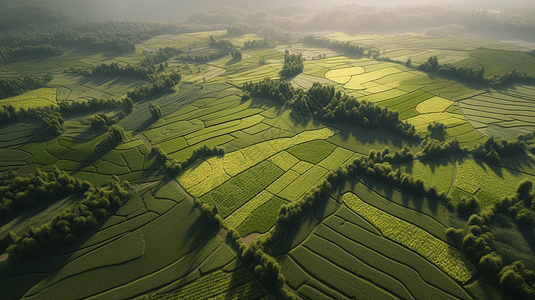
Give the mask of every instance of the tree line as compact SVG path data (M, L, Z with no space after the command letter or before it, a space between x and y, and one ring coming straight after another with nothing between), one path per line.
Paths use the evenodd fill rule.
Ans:
M24 203L31 206L36 199L40 201L56 201L74 193L81 197L80 201L59 213L50 221L37 228L32 228L21 236L17 236L14 232L8 232L0 237L0 253L9 253L8 260L16 260L25 259L38 254L44 250L61 243L71 241L85 232L96 228L100 221L122 205L130 196L130 184L126 181L122 181L116 176L112 176L105 187L92 186L90 182L77 180L55 167L51 172L42 172L38 169L35 174L23 179L13 172L9 172L2 180L2 188L3 198L10 193L16 195L27 193L28 198ZM18 190L23 186L27 187L28 192ZM3 206L6 201L2 200Z
M442 142L435 139L428 138L424 139L421 143L422 150L415 157L423 161L454 156L465 156L471 153L474 157L493 164L499 164L502 157L512 155L525 154L526 150L534 151L535 147L535 133L520 134L513 140L496 139L493 137L488 138L485 142L476 144L471 148L461 146L457 139Z
M282 80L273 80L267 78L257 83L247 82L243 84L243 89L247 91L252 95L268 97L291 108L297 112L322 120L329 121L336 121L372 129L377 128L381 128L400 135L411 138L420 139L419 135L415 133L414 125L399 119L399 113L376 105L374 103L366 101L361 101L340 91L336 92L332 86L315 83L309 90L295 89L289 82Z
M524 180L519 185L515 194L510 196L506 196L499 201L483 211L476 210L468 219L467 223L468 229L456 229L452 227L446 229L446 236L450 242L460 248L477 262L478 268L481 273L506 291L511 292L517 296L526 299L531 299L535 298L535 271L527 269L522 261L517 261L505 266L501 255L495 251L494 240L489 227L498 215L504 215L509 217L520 226L529 229L533 229L535 225L535 194L532 190L533 184L530 180Z
M170 91L174 90L174 86L178 84L181 80L181 75L175 72L171 72L173 73L167 75L161 76L151 84L141 86L131 91L127 91L127 97L136 102L161 93L166 91Z
M175 56L179 55L183 53L183 51L174 47L163 47L165 48L160 48L156 51L156 55L154 56L148 56L139 63L143 67L150 68L154 68L154 65L157 64L168 61L171 58Z
M344 53L344 54L359 57L363 57L365 53L365 48L352 44L348 41L349 42L344 42L329 40L328 38L324 38L316 37L312 35L308 35L303 38L303 43L319 47L326 48Z
M282 70L280 71L280 75L283 77L289 77L294 76L302 72L304 67L303 62L304 60L302 56L302 53L296 54L290 54L287 48L284 53L284 61Z
M418 69L425 72L434 72L465 82L482 84L494 87L504 86L510 84L535 84L535 77L530 76L526 73L520 73L515 70L501 74L497 74L491 77L485 77L484 75L485 71L483 67L480 70L466 67L456 67L450 64L439 65L437 56L431 56L428 61L420 65Z
M15 122L25 119L31 119L41 121L41 127L48 133L54 135L60 135L63 131L63 125L64 121L57 106L42 107L25 109L25 108L16 109L11 105L7 106L0 106L0 124Z
M9 78L0 78L0 99L6 98L19 95L28 90L37 88L41 87L45 84L53 79L53 76L50 74L42 76L29 76Z
M96 66L92 66L91 70L90 75L97 76L122 76L142 79L152 81L157 77L154 76L156 69L152 65L149 67L138 66L134 66L129 64L124 67L115 62L109 64L103 63ZM89 75L89 71L88 74L83 75Z
M9 60L17 59L17 58L29 56L58 56L64 54L63 50L59 47L54 47L49 44L44 44L35 46L28 45L21 47L10 48L6 47L0 47L0 65L9 62Z
M264 49L270 47L267 37L263 38L265 39L259 40L248 40L244 42L244 47L242 48L243 50L252 49Z
M163 165L166 172L172 175L177 175L184 169L196 160L200 158L212 156L216 155L220 156L225 154L224 148L215 146L211 148L205 145L199 148L194 150L191 156L182 161L178 161L175 159L169 156L158 146L153 147L151 151L155 153L159 160Z

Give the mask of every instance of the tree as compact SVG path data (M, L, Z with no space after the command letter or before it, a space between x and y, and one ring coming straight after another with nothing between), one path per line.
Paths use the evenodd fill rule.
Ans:
M150 103L149 104L149 110L153 118L158 120L159 119L160 119L162 114L161 111L160 107L156 104L153 104L152 102Z
M119 145L124 139L125 137L125 133L123 128L117 125L112 125L108 130L108 136L107 140L110 145L115 146Z
M408 68L409 67L411 66L411 61L412 63L411 58L408 58L408 59L405 64Z

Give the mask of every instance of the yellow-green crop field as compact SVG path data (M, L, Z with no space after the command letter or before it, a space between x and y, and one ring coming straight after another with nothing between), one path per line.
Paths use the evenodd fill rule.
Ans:
M20 95L12 97L6 98L0 100L0 106L13 106L16 110L33 108L42 107L55 106L57 105L56 96L56 88L41 88L32 91L26 92Z

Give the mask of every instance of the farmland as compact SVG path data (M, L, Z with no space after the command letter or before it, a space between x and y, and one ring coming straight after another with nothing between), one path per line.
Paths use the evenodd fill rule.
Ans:
M135 40L135 49L122 53L65 47L58 56L16 59L0 67L0 79L50 74L53 78L39 86L0 100L0 195L0 261L0 299L337 299L510 299L520 293L499 279L512 268L530 290L534 257L530 189L518 183L535 180L534 144L535 86L524 82L498 87L470 82L418 68L436 55L441 64L484 69L486 78L515 70L535 77L534 57L519 46L484 37L431 37L418 34L374 35L322 34L326 40L364 48L362 56L330 47L314 47L300 36L288 41L270 41L267 45L257 46L265 37L261 34L213 28L147 31ZM30 193L43 193L40 174L56 174L61 171L84 189L58 181L69 193L40 196L25 202ZM281 77L286 52L304 57L302 72L293 76ZM92 75L91 70L102 64L144 71L144 76L129 73ZM119 181L125 185L126 200L119 206L107 188L117 186ZM97 219L73 216L102 204L105 208ZM17 260L16 246L31 248L36 254ZM107 200L81 200L100 188ZM495 255L504 257L493 272L485 263ZM52 227L61 217L69 225ZM75 224L92 225L84 232ZM26 183L31 191L15 190ZM517 249L507 246L514 236ZM55 126L59 129L54 134L46 128ZM495 217L498 223L484 224ZM21 238L12 240L11 231Z

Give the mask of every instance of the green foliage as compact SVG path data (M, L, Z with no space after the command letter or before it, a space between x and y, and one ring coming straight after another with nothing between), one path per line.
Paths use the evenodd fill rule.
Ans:
M224 148L215 146L211 148L205 145L194 150L191 156L182 161L178 161L171 157L170 157L157 146L153 147L151 151L155 152L158 158L164 165L165 170L169 173L175 175L177 174L199 158L207 157L216 155L221 156L225 154Z
M106 130L112 125L116 123L117 123L117 119L112 117L111 118L107 116L107 115L103 113L99 113L91 118L91 128L94 130L99 131Z
M60 182L66 182L66 186L72 190L76 187L68 182L80 183L79 189L84 189L83 199L73 206L66 209L57 215L49 222L37 228L32 228L20 238L14 238L12 234L8 233L9 237L2 237L0 240L13 242L6 249L10 260L16 260L32 256L39 253L43 249L53 246L59 243L72 241L78 235L97 226L99 220L105 217L112 211L120 207L130 195L128 182L121 182L115 175L110 179L107 186L103 187L93 187L90 183L77 180L56 169L48 174ZM9 177L13 177L12 173ZM31 178L39 178L35 176Z
M317 164L331 154L337 146L323 140L315 140L297 145L287 150L287 152L293 155L299 159L303 161L309 162L313 164Z
M350 55L358 57L363 57L364 55L365 48L352 44L349 42L346 43L338 41L329 40L328 38L324 38L316 37L312 35L308 35L303 38L303 43L320 47L325 48L331 49L337 51Z
M150 101L148 108L149 106L149 110L153 118L157 120L161 118L162 113L160 108L159 105L155 104L154 104L151 102Z
M61 171L55 167L51 172L42 172L39 168L34 174L30 174L28 177L21 177L15 171L10 171L0 178L0 216L4 218L15 215L16 213L48 201L56 201L73 194L81 195L87 191L91 186L89 182L73 178L63 171Z
M290 83L284 80L276 81L267 78L257 83L244 83L243 88L253 94L267 97L291 107L294 110L306 115L310 115L316 118L331 122L335 121L368 128L383 128L397 134L411 138L420 138L415 133L414 125L400 120L398 112L389 110L387 107L382 108L368 101L359 101L354 97L343 94L339 91L336 93L334 87L318 83L314 83L312 87L307 91L300 89L294 89Z
M301 53L299 54L290 54L288 50L286 48L284 55L284 62L282 70L280 72L281 76L285 77L289 77L294 76L302 72L304 67L303 62L304 60Z
M109 127L108 131L108 135L105 141L105 143L106 143L111 146L114 147L118 145L123 141L125 137L125 133L123 128L117 125L113 125Z
M444 124L440 122L434 121L428 125L427 128L430 132L438 134L445 134L446 129L448 128L447 125Z
M416 157L421 160L429 160L446 157L464 155L468 153L468 147L461 147L459 142L456 138L447 142L441 142L434 139L427 138L421 142L422 150L418 153Z
M25 91L43 86L53 78L51 74L44 76L32 76L9 78L0 78L0 99L18 95L23 93ZM0 118L1 119L5 118Z
M157 95L165 91L172 91L177 84L181 81L181 75L173 72L172 74L161 76L151 84L145 85L135 89L127 92L127 97L136 102L147 98L153 96Z

